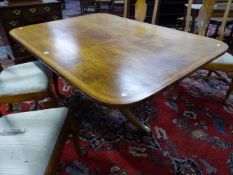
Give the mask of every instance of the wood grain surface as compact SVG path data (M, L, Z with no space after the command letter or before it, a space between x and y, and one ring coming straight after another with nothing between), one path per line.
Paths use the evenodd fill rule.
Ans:
M106 104L116 105L127 105L141 101L153 95L207 63L211 61L222 54L227 50L228 46L220 41L175 30L132 20L108 14L93 14L89 15L51 22L33 25L12 30L10 34L40 59L70 82L74 86L78 88L91 97Z

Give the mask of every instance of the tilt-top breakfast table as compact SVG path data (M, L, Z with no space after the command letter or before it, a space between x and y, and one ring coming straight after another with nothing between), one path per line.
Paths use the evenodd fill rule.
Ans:
M108 14L92 14L89 15L33 25L28 26L15 29L10 32L13 37L22 44L42 61L72 84L75 87L94 99L106 105L114 106L118 108L126 118L139 128L149 132L150 128L144 125L139 121L135 117L130 111L130 107L156 94L165 88L171 85L222 54L227 50L228 46L220 41L175 30L132 20Z

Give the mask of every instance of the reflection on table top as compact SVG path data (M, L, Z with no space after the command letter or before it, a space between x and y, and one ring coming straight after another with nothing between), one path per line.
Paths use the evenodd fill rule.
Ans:
M24 45L40 59L70 82L74 86L78 88L93 98L106 104L119 105L126 105L141 101L170 85L226 51L227 45L219 41L212 39L158 26L148 24L108 14L93 14L84 16L34 25L15 29L11 31L11 35Z

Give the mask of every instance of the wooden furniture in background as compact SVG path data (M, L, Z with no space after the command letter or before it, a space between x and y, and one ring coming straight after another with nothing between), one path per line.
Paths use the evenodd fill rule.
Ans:
M69 132L69 127L72 122L72 118L71 114L68 114L68 109L64 108L53 108L44 110L18 113L7 115L0 118L0 138L1 142L0 147L1 156L0 163L0 170L1 174L14 175L12 174L35 175L52 175L56 174L63 148L67 137Z
M27 3L30 2L28 3L35 2L40 2L43 0L4 0L4 3L7 4L16 4L23 3Z
M177 18L182 17L184 16L185 8L185 6L184 5L189 1L187 0L161 0L159 7L158 18L158 25L170 27L175 27L176 25Z
M160 0L160 1L158 5L158 12L157 21L156 23L162 26L173 27L177 26L176 25L176 18L179 17L184 16L184 4L187 3L187 0ZM156 2L156 0L146 0L147 8L147 10L145 22L151 23L153 14L154 6L154 2ZM137 1L138 0L128 0L128 12L127 16L131 19L134 19L135 15L135 5Z
M215 3L213 8L213 12L210 19L210 24L212 24L216 25L215 33L210 37L218 38L219 29L222 23L222 21L226 7L227 7L227 0L215 0ZM232 42L233 28L229 27L233 24L233 7L231 4L231 6L228 17L226 21L226 23L225 27L227 28L231 28L231 31L229 35L225 35L224 37L224 41L226 41L229 45Z
M227 53L226 53L216 59L203 67L202 68L202 69L209 70L209 76L211 76L211 73L214 72L219 71L226 72L228 76L231 80L230 84L226 81L229 85L229 88L225 96L225 101L227 101L233 90L233 56ZM198 34L203 36L205 35L208 24L210 23L211 17L214 11L213 9L215 4L215 0L205 0L203 6L200 10L199 16L198 19ZM224 38L225 27L227 23L227 19L229 14L232 2L232 0L228 0L227 5L224 12L220 29L220 34L218 38L221 42ZM186 26L185 31L188 31L190 20L191 13L187 13L186 22ZM188 11L191 9L192 1L193 0L189 0L189 7L188 5L189 10ZM218 72L217 75L219 75Z
M193 33L194 33L195 29L196 19L198 16L200 8L201 10L202 4L192 4L192 8L190 9L191 11L187 13L191 13L191 17L190 32ZM184 30L185 26L184 27L185 23L185 19L187 11L188 4L185 4L185 18L184 16L177 18L177 20L176 29L180 30Z
M114 11L113 4L114 0L80 0L81 15L82 14L95 13L99 12L114 13Z
M19 44L9 36L9 31L14 28L32 24L40 23L54 20L61 19L62 18L61 7L61 3L57 1L53 0L45 0L42 2L32 2L15 4L13 3L8 5L4 2L0 2L0 32L3 36L4 42L7 46L6 47L7 53L10 58L15 59L15 63L20 63L25 62L26 59L31 57L31 55L24 47Z
M96 0L97 13L98 12L108 12L108 13L112 12L112 0Z
M136 105L141 102L158 93L174 83L225 52L228 47L225 43L212 39L158 26L132 20L108 14L100 14L84 15L84 16L46 23L33 25L15 29L10 32L11 35L51 68L62 76L75 87L96 100L108 106L114 106L120 110L125 116L129 120L138 127L149 133L149 128L136 119L129 109L132 105ZM60 47L64 48L61 51Z
M124 0L113 0L112 3L112 14L115 14L119 16L124 16Z
M213 6L213 10L212 14L210 18L210 22L207 24L212 24L216 25L215 31L214 34L208 36L215 38L218 36L219 28L220 27L222 22L222 18L224 14L226 8L227 2L227 0L215 0L215 2ZM200 9L202 8L203 4L193 4L194 0L192 3L191 11L187 13L191 13L191 19L190 17L191 23L191 24L187 23L189 22L184 22L184 17L178 18L177 21L177 27L175 28L179 29L184 30L184 26L184 23L188 25L191 25L190 27L188 26L185 27L187 30L188 28L190 32L193 33L195 32L195 25L197 21L196 18L198 17ZM233 14L232 5L227 20L226 27L228 27L233 24ZM231 40L233 33L233 29L231 29L229 36L225 36L226 42L229 44ZM188 4L185 4L186 8L188 7ZM206 30L207 34L208 32L208 27Z
M127 17L131 19L135 19L140 21L144 21L150 23L155 24L157 13L158 10L159 0L125 0L124 11L124 17Z
M80 0L80 4L81 14L97 12L97 9L96 0Z

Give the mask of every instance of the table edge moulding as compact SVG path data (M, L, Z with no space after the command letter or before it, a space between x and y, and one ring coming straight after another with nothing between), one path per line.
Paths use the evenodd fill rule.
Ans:
M36 56L44 62L51 68L62 76L74 86L82 91L92 98L105 104L122 107L135 104L144 100L154 95L206 64L213 60L224 53L228 47L225 43L209 38L167 28L140 22L108 14L93 14L79 17L28 26L14 29L10 31L10 34ZM28 39L25 33L29 35L34 31L42 31L48 30L43 35L47 37L43 39L35 32L32 39ZM66 51L59 51L56 46L66 44ZM109 23L109 26L100 26L104 23ZM69 26L65 33L62 31ZM31 40L38 40L37 43ZM50 40L50 44L45 40ZM162 49L166 48L166 52ZM162 60L159 56L163 57ZM173 35L173 37L168 36ZM113 53L113 55L108 54Z

